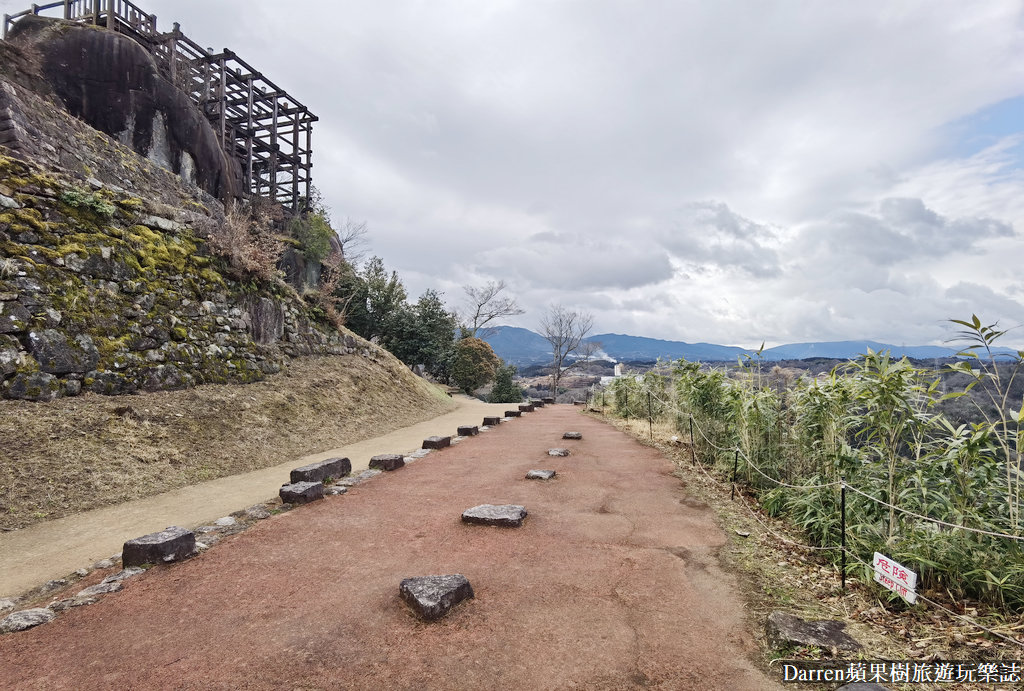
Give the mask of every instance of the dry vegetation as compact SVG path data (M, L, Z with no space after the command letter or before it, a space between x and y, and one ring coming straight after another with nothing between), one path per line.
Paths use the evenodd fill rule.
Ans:
M443 391L414 376L395 361L374 361L354 356L301 358L280 374L261 382L244 385L208 385L186 390L117 397L86 395L40 404L3 400L0 407L0 530L9 530L93 508L147 496L223 476L269 467L290 459L365 439L436 416L454 406Z
M907 608L891 600L883 589L848 579L845 593L841 588L838 569L816 558L815 552L785 542L804 543L797 531L756 511L756 504L739 496L732 502L727 478L707 474L693 464L689 445L669 422L654 422L653 430L646 419L603 418L598 410L589 413L661 451L677 465L677 475L689 494L711 505L730 541L719 551L719 560L738 577L748 611L749 629L757 636L761 651L760 665L778 679L780 661L797 659L894 660L922 661L939 660L1020 660L1020 650L961 621L926 606ZM781 650L772 646L763 632L767 615L778 609L810 620L831 619L847 622L847 631L865 647L859 655L804 647ZM1001 686L978 684L896 684L893 688L920 689L993 689ZM835 688L810 684L794 684L794 689ZM969 616L979 613L968 608Z

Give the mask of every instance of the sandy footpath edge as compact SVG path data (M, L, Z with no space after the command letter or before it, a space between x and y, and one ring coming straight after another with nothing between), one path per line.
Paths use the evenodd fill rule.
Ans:
M458 425L481 425L482 416L500 414L514 405L508 404L489 404L463 396L456 396L456 410L423 422L353 444L290 460L266 469L226 477L114 506L97 509L31 526L11 533L0 533L0 597L15 596L26 590L120 552L124 541L174 525L190 527L207 523L233 512L276 497L278 488L287 481L291 468L336 456L351 458L354 473L366 469L370 456L382 453L408 453L419 448L426 437L434 435L454 435Z

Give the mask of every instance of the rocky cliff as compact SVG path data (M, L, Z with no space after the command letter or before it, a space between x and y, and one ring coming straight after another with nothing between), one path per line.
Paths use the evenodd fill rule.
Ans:
M0 42L0 146L0 209L0 395L39 402L86 391L107 394L181 388L208 382L249 382L278 370L288 358L302 355L359 353L384 357L383 351L324 320L318 309L281 281L237 277L206 241L224 224L224 206L215 196L232 197L234 184L207 123L180 92L159 76L147 52L128 38L91 27L26 16L17 25L13 43Z
M36 92L52 97L71 115L82 120L91 127L112 137L142 156L210 194L223 200L240 197L241 171L225 156L207 119L186 94L162 76L151 54L131 38L118 33L87 25L30 15L15 23L1 57L9 66L4 70L9 77ZM32 118L22 120L27 128L33 127Z

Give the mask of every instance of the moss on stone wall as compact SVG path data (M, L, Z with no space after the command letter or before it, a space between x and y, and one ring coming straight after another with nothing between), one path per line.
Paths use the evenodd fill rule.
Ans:
M119 190L102 187L88 191L78 183L40 172L30 165L0 156L0 192L7 200L0 212L0 257L8 268L0 278L0 316L0 333L17 338L22 366L0 377L0 393L7 397L41 400L88 391L113 395L145 390L181 388L203 383L251 382L279 369L286 358L308 354L373 352L375 348L330 326L315 309L280 282L232 281L221 258L212 256L194 229L195 211L154 205ZM86 337L94 367L44 372L35 358L36 334L44 330L64 336L60 344L70 344L79 336ZM166 217L152 216L155 207Z

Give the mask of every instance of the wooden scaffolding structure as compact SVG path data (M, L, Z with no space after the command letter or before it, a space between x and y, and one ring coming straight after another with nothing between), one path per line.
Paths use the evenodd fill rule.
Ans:
M3 33L5 40L12 25L26 15L47 15L104 27L131 37L153 55L164 76L186 93L208 118L226 155L239 163L250 196L268 198L296 212L309 200L311 190L312 124L319 119L306 107L229 49L214 54L183 34L178 23L174 23L172 32L160 33L156 16L147 13L128 0L63 0L44 5L34 5L28 10L12 15L5 14Z

